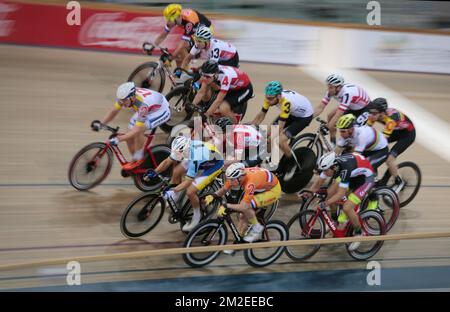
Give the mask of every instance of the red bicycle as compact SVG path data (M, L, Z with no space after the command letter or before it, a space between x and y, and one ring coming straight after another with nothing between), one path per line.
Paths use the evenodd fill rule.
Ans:
M319 198L319 203L315 210L310 209L306 209L296 214L288 223L289 235L290 239L320 239L324 238L327 232L327 226L335 238L338 232L337 225L332 219L326 208L323 204L326 197L324 194L313 194L314 198ZM386 233L386 225L382 214L376 210L366 210L359 213L359 205L354 208L359 215L362 233L366 236L383 235ZM346 250L351 257L357 260L366 260L374 256L380 249L385 241L375 241L373 242L363 242L354 250L349 249L350 243L346 243ZM311 257L318 252L321 246L320 243L316 245L290 246L286 248L286 253L288 257L295 261L303 261ZM345 237L349 237L353 236L354 229L351 223L347 222L344 231ZM337 204L342 206L344 201Z
M112 132L109 138L106 142L94 142L82 148L73 158L69 166L68 175L69 180L72 186L78 190L82 191L91 189L101 183L108 175L112 167L113 159L113 153L121 164L123 177L132 177L137 188L143 191L151 191L161 187L161 181L144 181L143 176L146 171L151 168L155 168L165 159L169 156L171 151L170 147L164 144L150 146L153 139L156 128L152 130L150 134L145 134L147 140L144 146L144 162L140 165L133 168L123 155L119 147L111 144L108 140L120 134L119 127L113 128L107 125L101 125L101 129ZM164 176L171 176L171 169L169 169L161 175Z

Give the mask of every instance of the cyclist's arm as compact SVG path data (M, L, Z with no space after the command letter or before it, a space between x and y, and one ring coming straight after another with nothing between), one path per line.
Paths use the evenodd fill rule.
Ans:
M205 115L209 116L213 114L219 107L220 105L223 101L224 100L227 93L222 91L220 92L219 92L216 98L213 103L210 107L205 114Z
M176 163L176 161L169 157L168 157L160 163L154 171L160 174L165 171L171 166Z
M256 126L260 125L260 124L265 118L266 112L262 111L260 111L256 116L252 122L250 123Z
M344 111L340 109L337 109L335 114L329 122L327 126L329 127L327 128L334 128L338 119L343 115Z
M188 53L184 59L183 60L182 65L181 63L181 68L186 69L184 70L189 70L189 65L192 59L193 59L193 55L189 53Z
M107 124L115 118L120 111L120 107L119 110L116 106L110 110L103 119L102 122L102 124Z
M200 88L193 100L192 103L193 105L197 105L199 104L206 93L207 88L208 88L207 84L203 83L202 83Z
M345 196L348 190L348 188L345 188L340 186L335 194L325 201L325 204L328 206L337 202L342 199L343 196Z
M314 110L313 117L314 118L318 116L322 113L326 106L326 104L322 103L317 106L316 106Z
M328 177L325 172L322 172L317 178L314 182L312 186L311 187L311 191L314 193L318 192L320 188L326 180Z

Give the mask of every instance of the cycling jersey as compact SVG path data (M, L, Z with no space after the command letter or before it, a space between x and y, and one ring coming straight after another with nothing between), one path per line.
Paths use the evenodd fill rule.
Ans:
M235 150L250 149L256 149L261 143L262 138L262 134L254 127L249 125L232 125L232 131L226 133L226 138L227 142L232 143Z
M220 85L220 92L225 93L229 91L239 90L244 89L250 84L250 80L247 74L239 69L234 67L219 65L219 73L218 78Z
M283 90L281 99L278 104L275 105L281 108L280 116L280 120L287 120L290 115L297 117L307 117L312 116L313 112L312 106L309 100L304 96L294 91L288 90ZM262 110L265 114L269 110L270 106L269 102L265 99Z
M362 126L358 127L354 127L353 133L351 137L345 140L342 136L339 137L337 145L340 147L345 147L350 144L355 147L355 152L361 153L365 151L375 151L380 150L388 146L387 139L377 130L369 126Z
M227 61L231 59L236 55L237 51L235 47L229 43L216 39L211 39L206 51L207 56L208 60L211 60L219 63L223 61ZM194 44L190 52L191 55L195 56L201 53L202 50L200 49Z
M257 167L253 167L251 168L245 168L246 175L245 175L241 185L244 192L242 199L245 203L250 204L254 208L265 206L273 202L278 199L281 193L281 189L277 177L269 171L265 169ZM274 192L269 193L271 198L264 198L260 200L256 201L255 198L256 193L264 193L269 192L274 189ZM224 186L227 190L231 189L231 184L230 180L227 180Z
M357 111L362 109L366 107L370 101L369 97L365 90L358 86L351 84L345 84L339 92L339 93L334 97L338 99L339 103L338 109L342 111L350 110ZM323 104L327 105L331 99L331 98L327 92L322 101Z
M136 88L136 102L129 108L136 112L131 119L129 124L129 128L133 127L134 125L147 128L152 129L169 120L171 118L169 104L166 99L162 94L155 91L141 88ZM123 107L116 101L115 106L116 110L121 110Z
M170 33L171 28L176 26L183 27L184 31L182 38L184 40L190 40L190 37L194 34L196 30L199 25L203 25L209 27L211 26L211 22L207 17L195 10L189 9L183 9L181 13L182 20L180 25L175 25L169 26L167 23L165 26L165 31Z
M411 131L415 129L413 124L409 118L401 112L393 108L388 108L384 117L380 122L385 125L383 133L386 137L390 137L394 130L395 131L402 130L406 130ZM376 121L369 117L367 124L372 126Z

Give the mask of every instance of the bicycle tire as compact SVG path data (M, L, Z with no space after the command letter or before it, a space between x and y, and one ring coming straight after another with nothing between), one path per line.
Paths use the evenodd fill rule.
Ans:
M68 173L68 178L71 185L76 189L81 191L85 191L90 189L96 186L102 182L110 173L113 161L113 155L112 151L108 148L106 152L102 157L107 157L107 162L106 167L104 171L100 176L92 182L85 184L79 182L76 173L76 166L77 164L85 153L93 149L103 150L106 148L106 144L102 142L96 142L87 145L75 154L70 163ZM88 166L88 163L85 164ZM88 171L88 168L85 169ZM87 172L88 174L91 172Z
M142 236L148 233L156 227L159 223L163 216L166 204L165 200L161 197L159 193L144 193L139 196L132 201L123 212L120 223L120 228L123 235L128 238L137 238ZM128 218L132 218L136 217L139 222L141 222L148 219L149 213L155 217L152 222L148 225L144 226L144 230L139 231L135 231L131 230L127 222ZM135 215L131 214L131 211L136 208L137 212ZM142 204L145 205L142 207L138 207ZM158 206L157 204L161 204Z
M211 242L207 239L208 235L215 233L214 237L219 236L217 242L219 243L216 245L225 245L228 239L228 235L226 227L223 220L215 219L210 219L200 223L189 233L182 247L195 247L198 241L198 245L203 246L208 246ZM187 253L183 254L183 259L186 264L194 268L202 267L212 262L220 255L221 251L214 251L205 257L201 258L198 253Z
M141 88L150 89L161 93L163 91L165 84L166 77L163 68L158 68L159 64L156 62L147 62L140 65L132 71L127 80L127 81L132 82L134 82L136 86ZM144 80L140 79L136 82L138 73L139 73L144 70L152 70L152 69L157 71L157 74L159 74L160 80L160 82L158 86L152 86L148 84L149 83ZM149 76L147 75L149 74L145 75L143 76Z
M386 227L386 233L390 231L396 222L398 218L400 210L400 206L398 197L396 193L390 188L385 186L381 186L372 191L370 195L366 197L361 205L361 211L367 211L367 206L371 198L375 196L380 203L379 197L381 196L381 200L385 205L381 206L383 207L378 206L377 211L381 213L385 219ZM388 212L386 211L386 207L392 211ZM385 197L387 196L390 198L389 200Z
M370 210L371 211L365 211L360 214L360 218L362 221L366 229L370 229L372 232L368 235L385 235L386 231L385 222L383 216L379 212ZM376 241L373 246L366 251L360 251L362 243L356 250L350 251L349 248L350 244L346 244L346 249L348 254L353 258L360 261L366 260L374 256L381 248L385 241ZM375 232L373 226L367 226L368 220L369 218L373 218L378 225L379 229ZM347 236L351 236L353 232L353 228L350 224L347 234Z
M152 191L160 189L161 185L162 185L162 181L155 179L151 180L148 182L144 181L144 173L141 173L133 175L133 180L136 187L140 190L145 192ZM170 155L171 151L170 147L161 143L160 145L156 145L151 148L153 154L157 165L158 165ZM146 160L142 168L150 169L154 169L152 162L148 153L146 153ZM170 177L172 172L171 173L171 168L160 174L165 177Z
M415 174L417 179L417 183L413 186L413 190L411 194L404 199L402 195L404 190L409 187L407 181L402 191L398 195L399 200L400 204L400 208L407 206L415 197L420 189L422 177L420 169L416 163L409 161L398 164L398 168L399 172L402 168L410 167ZM381 180L381 184L389 187L393 187L393 183L390 183L389 180L392 177L388 169L386 171Z
M315 217L316 211L312 210L305 210L298 213L291 218L287 225L289 235L290 239L317 239L319 240L325 237L325 224L321 216L318 216L314 224L312 225L313 227L318 225L318 228L311 229L311 231L309 231L307 223L311 220L306 218L311 217L309 218ZM305 261L315 255L319 250L321 246L320 243L317 245L293 246L286 246L285 252L288 257L294 261L297 262ZM299 229L296 229L295 226L299 226Z
M244 253L244 257L246 261L250 266L255 267L264 267L271 264L277 260L283 253L285 249L284 245L275 248L274 252L265 257L260 257L255 254L255 251L260 251L264 248L252 249L245 249ZM280 241L287 241L289 238L289 234L286 225L281 221L275 220L267 223L264 230L261 241L271 241L270 237L266 237L266 231L273 229L277 231L280 236Z
M166 96L166 98L169 103L169 107L171 112L171 117L169 121L159 126L161 130L162 130L166 133L170 133L173 128L177 125L191 118L193 114L193 111L187 110L185 109L186 103L192 101L193 99L188 98L188 94L190 93L190 89L183 85L173 88ZM171 120L175 117L174 111L175 113L173 106L182 103L182 112L175 112L181 116L174 121ZM180 97L175 103L171 103L171 99L176 97Z

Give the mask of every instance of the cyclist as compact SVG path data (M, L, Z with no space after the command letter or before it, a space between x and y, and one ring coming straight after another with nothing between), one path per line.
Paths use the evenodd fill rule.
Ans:
M389 143L396 142L396 143L391 149L388 157L386 163L392 176L395 177L395 185L394 189L397 193L402 189L405 183L398 173L398 170L396 162L396 158L401 154L415 141L416 133L414 125L406 115L399 111L393 108L388 108L388 104L385 98L375 98L368 106L370 117L369 115L368 125L372 125L376 122L379 122L385 125L383 132Z
M164 95L155 91L141 88L136 88L134 82L127 82L120 85L117 90L116 95L117 100L113 108L106 115L101 122L96 120L92 122L91 126L94 131L99 131L102 124L107 124L115 118L122 108L127 108L135 111L127 127L131 130L125 134L117 136L109 140L111 144L116 145L120 142L126 141L129 151L132 156L132 162L124 166L124 169L131 170L141 165L144 161L144 152L143 148L145 143L145 136L143 135L146 130L151 130L168 121L171 116L169 104Z
M279 126L279 146L287 158L294 158L297 163L299 163L289 146L289 140L294 137L310 124L312 120L313 110L311 103L306 97L294 91L284 89L279 81L270 81L265 89L265 100L261 111L256 116L252 123L255 125L259 125L264 119L271 106L279 106L281 110L279 117L275 121Z
M229 117L220 117L215 123L222 131L217 135L218 139L215 139L216 146L223 145L223 152L227 151L227 156L231 150L233 155L232 159L225 159L225 167L233 163L242 162L245 167L254 167L260 164L265 153L266 148L263 133L258 129L251 125L239 124L235 125Z
M181 67L187 70L190 62L193 58L201 54L202 50L206 50L207 60L211 60L216 62L220 65L230 66L235 67L239 67L239 58L238 53L236 49L232 44L213 38L210 28L202 25L203 26L198 27L196 33L192 37L194 44L191 49L189 54L185 58L182 63Z
M167 37L171 30L176 27L183 27L184 31L183 35L177 47L170 57L162 61L169 62L176 59L177 67L180 67L182 62L186 57L193 44L191 40L191 37L200 25L211 26L210 20L198 11L191 9L183 9L180 4L170 4L164 9L163 13L166 23L164 30L154 41L154 46L159 46ZM147 45L151 45L145 42L143 46L144 50L148 50Z
M160 174L175 164L174 173L172 180L173 183L180 183L171 190L167 191L164 195L167 199L171 199L175 202L177 202L182 191L187 189L186 193L193 207L193 217L190 223L185 224L182 229L184 231L191 231L199 222L201 218L200 204L197 192L201 191L213 181L222 171L224 163L222 156L215 146L209 143L195 140L182 136L178 136L172 143L170 156L160 163L156 169L150 170L146 173L146 179L151 179L155 177L156 173ZM186 179L181 183L181 178L186 174Z
M386 139L381 132L369 126L355 126L356 118L353 114L347 114L340 117L336 125L340 133L340 137L336 149L337 154L340 154L346 148L353 147L354 151L368 158L375 172L379 166L385 162L389 154L388 143Z
M247 229L247 225L250 223L251 227L244 237L244 241L251 243L261 238L261 235L264 228L258 221L254 210L271 205L279 199L281 195L281 189L280 184L276 176L267 170L259 167L245 168L244 164L240 163L234 163L227 168L226 173L226 182L224 186L205 200L210 203L212 196L221 197L225 195L225 193L231 189L243 190L243 195L241 201L237 204L227 204L227 208L240 212L239 230L241 234Z
M197 105L202 102L207 103L212 99L213 91L219 91L213 102L205 113L206 116L212 116L217 110L221 116L228 116L236 123L234 114L243 114L243 104L249 100L253 95L253 88L247 73L239 69L234 67L218 65L218 63L208 59L201 67L201 87L191 104Z
M322 100L320 105L314 110L314 117L319 116L330 101L332 97L336 98L339 102L339 106L331 111L331 112L328 116L328 127L330 130L330 139L333 144L336 144L336 130L335 126L338 119L345 114L352 113L357 119L357 124L360 126L366 123L368 116L367 106L370 101L369 97L365 90L358 86L353 84L345 84L342 76L338 74L331 74L326 78L326 82L328 89L325 96Z
M355 236L362 236L361 225L358 215L355 211L355 207L358 206L374 185L375 173L368 159L361 155L356 153L345 154L337 157L335 152L329 152L321 157L318 162L318 168L321 172L319 177L314 182L311 188L312 192L316 193L328 178L333 177L337 177L336 182L329 187L326 201L323 203L326 207L334 204L341 200L344 196L348 196L343 206L344 213L348 218L352 224L355 230ZM336 237L345 237L345 223L340 223L336 232ZM357 249L361 243L354 242L348 247L351 251ZM349 195L349 190L352 190Z

